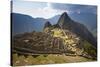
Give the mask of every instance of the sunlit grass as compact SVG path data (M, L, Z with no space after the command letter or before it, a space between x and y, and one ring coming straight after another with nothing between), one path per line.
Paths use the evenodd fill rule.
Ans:
M44 55L40 55L36 57L34 57L30 55L26 57L24 55L18 56L17 54L13 54L13 65L16 66L28 65L32 65L43 64L50 64L63 63L68 63L81 62L94 61L92 59L88 59L80 56L71 56L61 55L57 55L49 54L49 55L45 57Z

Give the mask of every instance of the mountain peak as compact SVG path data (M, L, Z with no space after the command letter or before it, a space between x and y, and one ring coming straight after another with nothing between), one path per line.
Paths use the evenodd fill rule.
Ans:
M59 18L58 23L59 25L63 25L69 22L70 21L71 21L70 17L68 16L67 12L63 12L65 13L62 13L61 17Z
M44 28L52 26L50 22L48 21L47 21L44 26Z
M61 15L64 16L68 16L67 12L65 12Z
M83 24L76 22L70 18L66 12L64 12L59 19L58 23L56 24L58 25L63 29L65 29L69 30L73 33L74 33L85 40L86 40L90 43L96 48L97 48L97 42L93 35L92 34Z

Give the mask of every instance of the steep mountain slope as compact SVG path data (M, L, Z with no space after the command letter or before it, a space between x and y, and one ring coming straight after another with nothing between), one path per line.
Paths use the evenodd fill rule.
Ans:
M96 32L97 34L97 15L92 13L82 13L78 14L76 13L72 13L68 15L71 16L69 17L75 21L77 21L82 24L83 24L88 28L91 33L92 31L92 34L96 37L97 37ZM52 24L56 24L58 21L61 15L57 15L53 17L48 19Z
M97 44L96 40L92 34L91 35L91 31L90 33L89 31L84 25L77 22L75 22L72 20L71 19L67 14L65 11L61 16L60 19L59 19L57 24L64 29L67 29L76 34L82 38L86 40L91 43L91 44L97 48Z

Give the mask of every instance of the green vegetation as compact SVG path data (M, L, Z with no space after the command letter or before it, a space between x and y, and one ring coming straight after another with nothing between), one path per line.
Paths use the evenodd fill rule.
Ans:
M31 65L44 64L53 64L57 63L55 64L60 63L68 63L73 62L71 63L77 62L81 62L94 61L92 59L88 59L80 56L72 56L60 55L56 55L50 54L45 57L44 55L40 55L36 57L34 57L30 55L26 57L23 56L25 55L18 56L17 54L13 54L13 66L18 66L27 65Z
M87 53L91 56L92 56L93 59L97 59L97 51L95 47L94 49L94 45L93 47L89 42L85 41L84 42L84 48Z

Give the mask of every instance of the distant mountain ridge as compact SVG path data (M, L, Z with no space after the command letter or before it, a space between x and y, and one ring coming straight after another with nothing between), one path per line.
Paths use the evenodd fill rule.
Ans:
M33 18L30 16L22 14L16 13L11 13L12 21L12 29L13 35L17 34L18 33L31 32L34 30L37 31L42 31L43 28L46 21L46 19L40 18Z
M58 20L59 19L61 15L57 15L53 17L48 19L40 18L34 18L28 15L21 14L17 13L11 13L12 17L13 34L19 33L30 32L34 30L37 31L43 31L44 25L46 21L50 21L50 22L52 25L57 24ZM85 14L81 13L83 14L79 13L81 14L69 14L70 17L76 21L80 21L78 22L81 23L85 25L85 27L86 25L89 30L90 32L91 30L92 34L94 34L95 37L97 37L96 32L97 34L97 20L96 22L97 18L95 14L91 14L87 13L88 14L84 13Z

